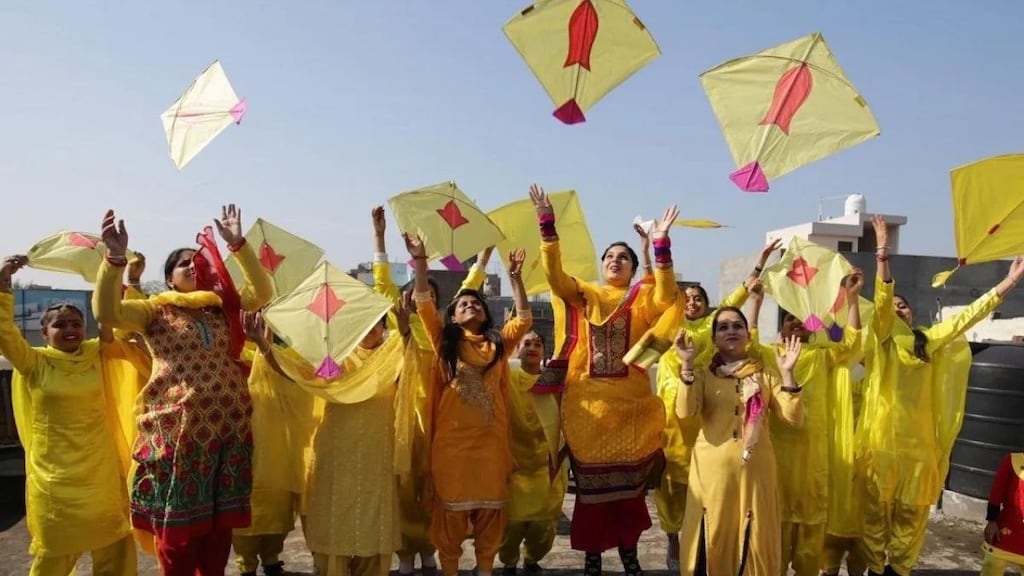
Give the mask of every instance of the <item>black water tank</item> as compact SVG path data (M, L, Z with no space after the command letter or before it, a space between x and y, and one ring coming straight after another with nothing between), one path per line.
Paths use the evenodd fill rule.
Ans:
M970 373L963 425L952 452L947 488L952 491L976 498L987 499L996 468L1006 453L1024 450L1024 344L1005 342L993 343L971 343L974 355Z

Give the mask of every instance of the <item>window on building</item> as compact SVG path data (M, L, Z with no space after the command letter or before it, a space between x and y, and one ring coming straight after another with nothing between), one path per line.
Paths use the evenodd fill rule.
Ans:
M838 241L837 248L839 252L853 252L853 245L852 241Z

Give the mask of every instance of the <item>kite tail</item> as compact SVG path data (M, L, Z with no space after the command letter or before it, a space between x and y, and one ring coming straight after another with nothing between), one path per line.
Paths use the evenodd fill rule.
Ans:
M220 253L211 227L207 225L197 237L197 243L200 247L192 258L195 264L196 288L215 292L222 299L222 307L228 323L230 336L230 354L243 368L243 373L248 377L248 366L239 360L245 341L245 335L241 320L241 298L225 265Z

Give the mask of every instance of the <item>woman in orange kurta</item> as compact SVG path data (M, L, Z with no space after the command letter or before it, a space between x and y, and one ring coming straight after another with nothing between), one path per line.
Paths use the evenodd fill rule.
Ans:
M625 243L613 243L602 255L603 286L591 285L563 272L554 213L542 189L534 185L529 192L538 214L542 239L542 263L553 295L565 302L569 320L566 324L571 331L580 330L577 346L571 355L561 402L562 429L568 446L577 493L571 531L572 548L586 552L585 574L601 574L601 552L617 547L627 575L641 574L636 548L641 533L652 525L645 501L647 483L663 461L662 434L666 419L662 401L653 393L648 375L623 361L627 352L644 337L666 311L681 304L672 265L668 231L678 214L675 207L668 209L651 231L655 259L654 282L631 283L639 263L635 252Z
M508 358L532 325L532 315L521 277L524 251L512 252L509 273L517 314L498 332L483 297L475 290L461 289L442 317L438 315L428 281L425 248L420 240L406 235L405 240L414 263L415 277L414 297L418 314L429 337L436 356L428 398L431 414L428 419L429 465L432 494L431 538L439 553L442 572L448 576L456 575L463 541L469 533L473 534L478 576L491 576L495 557L502 543L507 519L508 484L513 467L509 434L508 396L509 382Z

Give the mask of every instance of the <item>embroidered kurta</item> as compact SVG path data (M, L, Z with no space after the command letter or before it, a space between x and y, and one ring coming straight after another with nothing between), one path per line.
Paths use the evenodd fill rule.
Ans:
M442 324L433 301L417 295L416 300L418 314L431 341L435 356L429 399L431 414L428 420L430 444L429 468L436 498L444 508L454 511L503 508L507 505L509 480L513 467L509 433L509 410L508 401L509 373L508 358L531 327L533 318L512 318L503 326L501 333L505 348L504 357L495 359L495 347L480 335L464 332L459 344L458 367L453 378L447 379L440 355ZM489 370L483 370L492 360L496 360Z
M555 398L550 395L532 394L530 390L538 379L538 375L529 374L520 368L514 368L511 373L509 395L512 453L517 469L512 473L509 512L509 522L548 521L559 519L567 486L567 469L563 466L553 481L550 474L548 441L538 411L543 410L556 414L558 409Z
M767 430L769 418L761 417L759 439L748 461L743 460L745 407L739 380L722 378L699 368L691 385L679 384L676 411L679 418L702 417L701 428L694 446L688 482L688 497L682 531L680 537L682 575L689 576L694 574L703 526L708 574L743 574L747 576L779 576L782 567L777 470L771 435ZM802 415L800 396L781 391L781 380L762 370L754 375L769 413L775 413L792 425L799 425Z
M31 538L29 553L39 556L75 555L107 547L130 534L122 452L127 450L110 389L120 383L112 380L109 359L121 356L122 342L101 343L95 339L83 342L77 354L70 354L49 348L33 348L26 342L14 322L14 294L0 292L0 353L8 359L16 372L12 385L13 405L19 436L25 450L26 480L26 520Z
M251 403L245 375L231 354L229 327L218 296L212 292L166 293L143 300L122 300L119 282L123 270L102 262L93 302L95 317L105 326L142 334L153 358L152 373L142 392L137 438L131 455L137 465L130 484L132 524L166 541L183 542L214 529L241 528L250 525L250 498L252 486L252 459ZM272 284L250 245L246 244L236 254L248 284L240 295L243 309L256 311L268 302L272 294Z
M580 340L570 358L568 376L561 402L562 429L574 463L574 472L581 502L605 502L635 497L642 492L662 446L662 436L666 421L663 403L653 392L648 374L624 363L623 357L647 332L664 312L677 303L678 288L671 268L656 268L654 284L642 283L630 288L590 285L563 272L558 241L545 241L541 243L542 263L553 294L579 315Z

